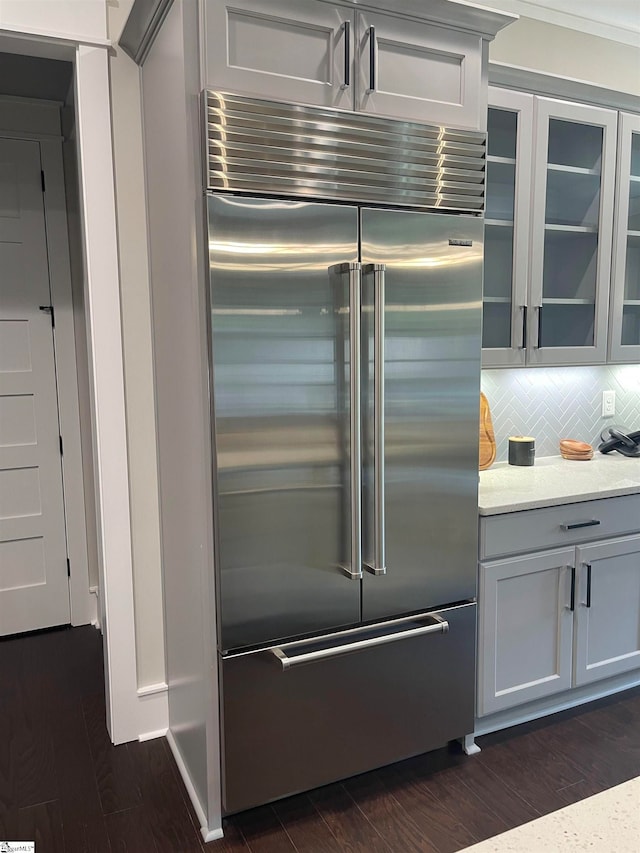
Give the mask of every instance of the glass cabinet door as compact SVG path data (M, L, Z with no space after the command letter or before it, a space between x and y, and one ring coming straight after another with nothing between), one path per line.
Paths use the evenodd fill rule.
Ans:
M526 296L527 292L529 215L529 189L531 178L531 143L533 108L533 96L512 91L490 88L488 117L483 304L482 362L484 367L524 364L526 356L527 318Z
M542 98L537 98L534 179L534 204L531 251L531 326L529 364L556 364L593 363L605 360L614 193L616 112Z
M610 359L617 361L640 361L640 115L620 114L616 213L616 225L613 264L613 291L610 333Z

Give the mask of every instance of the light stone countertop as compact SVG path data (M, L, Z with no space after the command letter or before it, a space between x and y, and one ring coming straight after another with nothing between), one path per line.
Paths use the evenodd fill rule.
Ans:
M491 515L609 497L640 493L640 458L627 458L617 453L601 454L596 451L591 461L568 461L559 456L536 459L534 466L526 467L513 466L506 463L498 463L488 470L480 472L479 497L479 515Z

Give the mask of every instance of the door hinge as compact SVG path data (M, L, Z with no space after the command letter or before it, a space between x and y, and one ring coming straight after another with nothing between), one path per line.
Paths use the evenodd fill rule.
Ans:
M39 305L39 310L50 315L52 327L55 328L55 320L54 309L52 305Z
M69 578L70 576L70 559L68 558L66 559L67 569L67 574Z
M45 190L45 175L43 170L41 170L41 183L42 191L44 194Z
M61 435L59 435L59 447L60 455L63 456L63 440Z

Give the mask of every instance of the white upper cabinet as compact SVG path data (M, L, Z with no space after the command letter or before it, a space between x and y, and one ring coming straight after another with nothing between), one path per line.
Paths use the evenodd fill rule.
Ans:
M496 31L510 22L511 16L471 4L433 0L426 4L419 0L371 0L365 4L349 0L333 3L322 0L204 0L205 24L206 85L213 89L292 103L332 107L462 129L484 130L486 126L486 45Z
M533 96L509 90L491 89L488 115L483 314L483 366L516 366L526 364L527 342L530 197L532 170L531 142L533 125Z
M606 361L609 292L614 200L617 116L615 111L537 97L535 117L534 173L530 297L532 305L530 364L598 363Z
M490 87L489 93L483 324L483 366L592 364L606 361L614 203L617 112L609 110Z
M236 3L225 0L210 0L205 4L206 26L206 83L210 88L284 101L351 109L353 105L353 66L354 14L350 9L312 0L240 0Z
M620 117L618 153L618 170L616 188L616 222L613 258L610 338L610 360L615 361L640 361L640 116L622 113Z
M482 40L480 36L456 31L426 23L365 11L356 14L356 107L359 111L453 127L484 129L486 120L486 88L482 75Z

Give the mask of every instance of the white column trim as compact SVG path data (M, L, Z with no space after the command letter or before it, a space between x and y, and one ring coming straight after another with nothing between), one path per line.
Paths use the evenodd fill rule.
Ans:
M137 739L139 734L130 514L119 279L108 69L108 54L106 48L79 44L76 50L76 104L83 240L86 276L86 311L90 381L93 407L93 427L101 607L104 616L103 632L107 726L114 744Z
M170 729L166 733L168 743L181 776L201 826L201 833L205 843L218 839L223 838L223 830L221 825L213 828L209 828L204 807L200 801L192 782L176 741Z
M167 733L169 725L168 687L165 681L139 688L137 692L139 704L139 724L140 732L138 736L140 742L160 737L164 737Z

